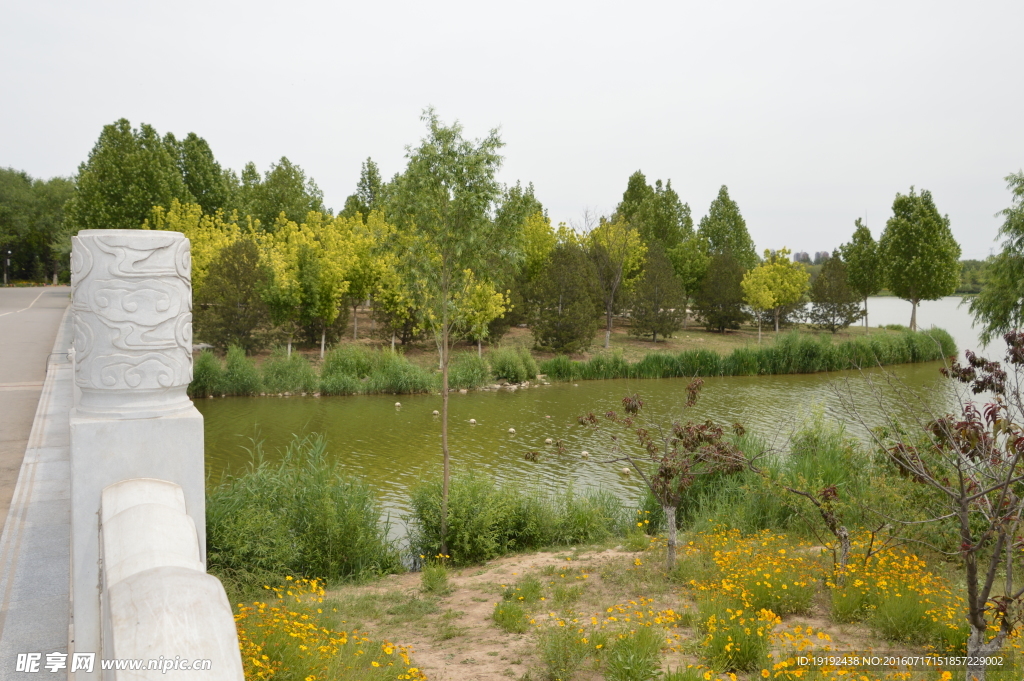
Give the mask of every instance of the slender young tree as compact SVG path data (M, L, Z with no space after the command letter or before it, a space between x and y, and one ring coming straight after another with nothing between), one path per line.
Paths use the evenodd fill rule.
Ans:
M447 523L450 464L448 437L448 378L451 344L460 330L461 321L456 302L472 284L470 276L483 273L498 259L519 260L514 235L502 230L491 217L502 188L495 178L502 161L499 151L503 145L496 128L481 140L471 141L463 138L462 127L458 122L445 126L431 107L421 116L429 130L417 148L407 148L408 166L396 183L394 217L410 235L409 248L405 254L412 277L419 284L411 289L422 298L428 322L438 345L442 375L442 443L443 465L442 505L442 551L447 552Z
M739 473L751 463L727 434L727 430L713 421L660 424L642 413L644 402L637 393L622 399L624 415L609 410L604 416L605 421L617 428L609 433L614 458L600 463L626 462L639 475L665 514L667 529L666 571L671 572L675 566L677 538L676 509L684 501L687 491L701 475L719 476ZM703 385L703 379L694 378L687 387L686 409L694 408ZM602 421L591 412L577 418L579 424L600 427ZM735 423L732 428L737 435L743 435L744 428Z
M604 347L609 349L613 317L619 298L625 284L637 276L641 268L646 248L637 230L621 217L611 221L602 219L601 223L588 234L590 252L594 262L600 288L606 319L605 341Z
M855 230L850 242L840 247L841 256L848 266L847 272L849 287L856 292L863 301L864 309L863 319L865 328L868 328L868 298L878 293L883 288L883 274L878 252L878 245L874 240L868 228L859 217L855 222Z
M765 250L764 262L744 275L744 292L753 307L760 309L760 304L769 302L774 318L775 333L778 334L780 321L783 309L801 301L806 290L809 274L802 264L789 260L789 250L785 248L778 251ZM757 300L757 305L750 301Z
M897 194L893 207L893 212L879 241L879 253L888 287L895 295L912 303L910 330L917 330L916 313L921 300L934 300L953 293L959 284L961 248L952 235L948 216L940 215L929 191L925 190L918 195L912 187L908 195Z

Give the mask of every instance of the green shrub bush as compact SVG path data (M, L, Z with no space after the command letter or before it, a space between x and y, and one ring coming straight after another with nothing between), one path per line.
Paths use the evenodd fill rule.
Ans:
M490 372L486 361L473 352L467 351L454 355L449 366L449 387L455 389L471 389L478 388L489 383L490 379Z
M330 395L339 395L361 393L376 393L399 394L430 392L437 389L439 379L432 372L412 364L402 354L382 349L371 349L348 345L341 345L328 352L325 356L320 376L320 393Z
M380 521L381 510L375 494L361 479L346 476L328 460L325 441L320 435L293 439L279 463L271 463L265 458L260 442L255 445L248 469L240 475L227 477L207 492L207 548L210 571L242 588L260 588L269 575L294 575L331 580L351 579L397 571L401 568L399 552L388 538L388 525Z
M222 388L225 394L247 396L256 395L261 391L262 383L259 371L256 366L254 361L246 356L244 350L237 346L231 346L226 354L225 367L223 377Z
M624 534L627 523L622 505L611 493L600 490L579 494L572 491L551 495L532 490L522 490L512 486L499 487L487 476L455 476L451 482L449 494L447 549L453 563L459 565L479 563L510 552L556 545L572 545L597 542L609 537ZM432 481L414 488L411 493L410 542L415 554L438 555L441 545L440 527L441 481Z
M539 368L527 349L521 348L498 347L492 350L488 356L492 375L497 379L504 379L511 383L518 383L535 378Z
M307 359L299 353L294 353L289 357L283 348L278 347L273 350L270 357L261 366L263 388L268 392L274 393L293 392L306 392L311 393L317 391L319 380L317 374Z
M223 374L221 363L210 350L203 350L195 360L193 372L193 378L188 388L188 395L193 398L202 398L222 394Z

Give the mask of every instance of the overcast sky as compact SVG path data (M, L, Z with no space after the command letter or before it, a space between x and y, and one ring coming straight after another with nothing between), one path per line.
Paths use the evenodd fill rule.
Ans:
M968 259L988 256L1001 220L993 215L1011 202L1003 177L1024 167L1024 2L593 2L229 2L183 2L7 0L0 17L0 163L39 177L74 174L105 125L123 117L181 137L192 131L207 139L221 164L237 169L252 159L262 171L284 154L314 177L335 210L354 189L362 160L372 155L387 178L403 168L405 147L423 137L421 110L432 104L446 123L458 118L471 138L499 126L506 148L501 180L531 182L554 222L576 220L585 208L609 213L620 199L629 175L640 168L650 180L669 178L698 221L723 183L739 204L758 249L830 250L850 238L855 218L864 216L877 239L897 194L914 186L931 190Z

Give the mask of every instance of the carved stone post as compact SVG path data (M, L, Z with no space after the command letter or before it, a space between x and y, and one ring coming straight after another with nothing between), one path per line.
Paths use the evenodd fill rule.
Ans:
M179 484L184 492L187 513L196 524L201 559L205 567L205 524L203 420L185 392L192 377L191 263L188 240L181 233L143 230L84 230L73 238L72 269L76 403L70 417L71 445L73 650L101 654L100 597L101 580L99 516L102 489L114 483L132 478L153 478Z

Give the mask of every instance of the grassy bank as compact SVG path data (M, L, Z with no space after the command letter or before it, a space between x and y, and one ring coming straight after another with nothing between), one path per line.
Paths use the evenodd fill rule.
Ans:
M193 380L189 387L189 396L196 398L223 395L254 396L264 394L310 394L333 395L374 394L408 394L438 392L441 386L441 372L412 363L402 354L382 349L347 344L337 346L326 354L322 363L315 365L305 356L296 352L289 357L282 348L276 349L259 365L237 347L230 348L223 361L207 349L195 359ZM516 383L535 378L539 368L528 351L514 348L498 348L482 359L474 352L459 352L454 355L449 369L449 389L475 389L501 380Z
M750 433L734 441L762 472L702 475L687 488L675 521L682 532L677 567L665 572L664 515L649 496L627 503L601 492L550 494L526 486L498 485L483 475L453 477L450 493L448 555L440 556L439 482L429 480L410 490L409 535L397 546L389 542L371 491L330 464L321 440L311 438L294 442L279 465L262 464L257 450L250 470L209 489L208 516L211 572L233 581L242 643L279 668L276 678L421 678L415 675L480 678L649 680L657 676L674 681L747 681L835 677L835 670L794 665L796 656L810 652L860 651L963 654L967 632L962 589L954 562L959 539L943 522L878 531L878 516L913 519L926 491L886 459L819 415L795 434L784 456ZM845 581L837 579L835 544L814 504L787 489L838 490L828 508L851 530L853 551ZM1019 678L1019 657L988 675L992 679ZM929 681L946 681L963 670L942 667L918 675ZM879 671L858 671L857 679L898 678ZM424 570L407 574L401 564L402 555ZM1019 652L1021 637L1012 636L1004 650ZM246 678L260 678L261 667L248 664ZM328 578L327 592L311 581ZM889 531L901 534L899 543L887 540Z
M779 337L777 341L739 347L726 354L707 349L692 349L674 353L662 351L649 352L633 362L621 352L596 355L583 361L558 356L538 362L525 347L498 347L481 357L471 350L454 353L449 372L450 389L475 389L500 381L519 383L545 373L550 379L569 381L618 378L660 378L706 376L740 376L809 373L938 360L955 354L957 349L950 335L942 329L914 332L899 328L875 330L872 334L853 336L836 342L830 335L792 331ZM322 363L315 364L299 352L287 357L283 349L276 349L259 365L237 348L230 349L223 360L206 350L196 358L189 394L197 398L219 395L302 394L339 395L366 394L414 394L440 391L441 377L436 368L423 366L400 353L353 344L341 344L327 353Z
M561 355L542 362L539 370L553 380L581 380L623 378L664 378L702 376L740 376L809 373L938 360L956 354L957 348L951 336L941 329L913 332L906 330L882 331L835 343L828 335L814 336L793 332L783 335L774 343L737 348L725 355L705 349L687 350L676 354L651 352L636 362L629 362L621 354L601 355L580 362Z

